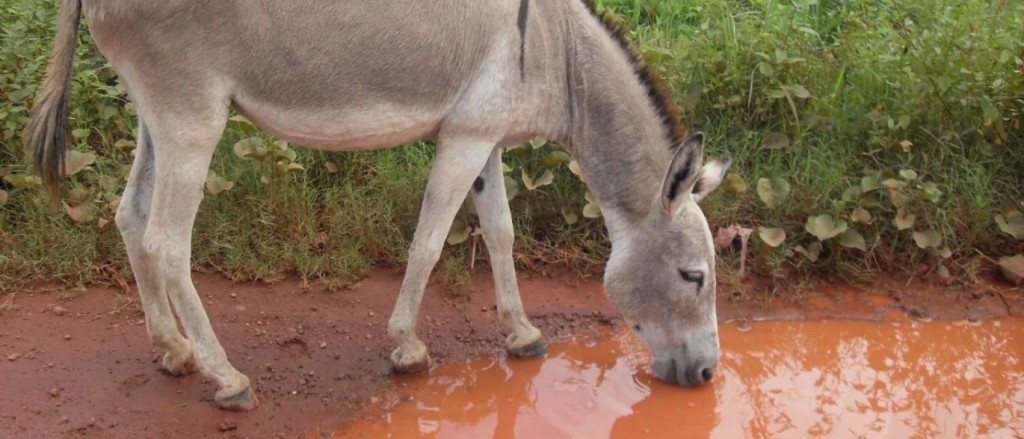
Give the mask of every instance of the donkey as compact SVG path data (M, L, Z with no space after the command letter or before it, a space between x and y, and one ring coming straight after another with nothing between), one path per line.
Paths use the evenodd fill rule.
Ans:
M416 318L423 293L455 214L467 193L474 197L491 261L500 319L510 332L505 345L512 355L528 357L543 354L542 336L523 311L512 260L513 226L501 171L501 149L541 135L574 153L604 216L612 247L604 278L606 295L653 354L652 373L670 383L691 386L712 380L719 354L715 307L715 256L708 224L697 203L719 185L730 162L727 157L703 164L703 135L684 137L675 112L647 71L584 0L446 0L359 0L62 0L54 52L25 136L26 147L34 152L34 164L52 193L57 194L63 178L71 72L80 16L84 16L98 47L117 72L138 112L137 153L115 218L136 279L152 344L165 351L161 367L175 376L197 370L217 383L216 404L224 409L250 410L259 403L248 378L233 367L214 333L190 276L190 237L211 158L231 108L269 132L289 142L334 152L392 147L422 138L437 144L401 289L388 324L388 335L397 345L390 357L396 372L416 372L430 366L429 352L416 333ZM176 328L172 305L186 334Z

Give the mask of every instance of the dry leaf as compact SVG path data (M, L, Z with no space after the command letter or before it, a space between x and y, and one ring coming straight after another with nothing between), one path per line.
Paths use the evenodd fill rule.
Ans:
M771 132L762 141L760 148L771 150L782 149L788 146L790 143L789 137L784 134L776 132Z
M1024 254L1020 254L1010 257L1001 257L998 262L1002 273L1005 278L1016 285L1020 285L1024 284Z

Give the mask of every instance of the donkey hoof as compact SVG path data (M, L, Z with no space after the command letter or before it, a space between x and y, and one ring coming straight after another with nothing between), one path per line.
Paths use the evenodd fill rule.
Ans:
M546 353L541 332L537 329L531 326L524 336L514 332L506 338L506 351L511 355L522 358L531 358L543 356Z
M538 340L522 347L514 348L507 348L508 353L516 357L523 358L534 358L544 356L546 353L545 345L542 340Z
M256 394L250 386L246 386L242 391L230 396L222 397L218 395L215 398L215 403L220 409L231 411L247 411L255 409L259 404L259 400Z
M396 348L391 355L391 359L394 371L400 374L412 374L422 372L430 368L431 363L431 359L425 348L419 355L407 354L402 352L401 348Z
M168 352L162 358L160 369L164 372L172 376L184 376L196 372L197 368L193 355L190 353L186 356L175 356Z

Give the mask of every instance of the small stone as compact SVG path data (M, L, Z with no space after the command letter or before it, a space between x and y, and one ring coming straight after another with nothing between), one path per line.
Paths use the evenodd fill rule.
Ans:
M12 353L7 356L7 360L12 362L18 360L21 356L21 354L17 353Z
M327 342L323 341L321 341L319 345L320 348L323 349L327 348Z
M372 339L372 334L368 333L366 335L365 333L365 338L369 340L370 339Z
M231 293L228 295L232 298L237 298L237 294L235 293Z
M50 396L54 398L59 397L60 394L60 390L57 388L51 388L49 392Z
M929 316L926 310L923 310L918 308L914 308L909 311L909 313L912 317L919 320L929 320Z
M371 311L368 313L369 317L374 317L375 315L376 314L372 311Z
M220 424L218 428L220 432L232 431L237 429L237 422L232 419L224 419Z
M749 319L744 318L737 321L737 330L742 333L750 332L752 329L752 325Z
M69 334L65 334L64 336L64 340L71 340L72 338L73 337Z
M55 315L60 316L67 314L68 310L60 306L55 306L51 308L51 310Z

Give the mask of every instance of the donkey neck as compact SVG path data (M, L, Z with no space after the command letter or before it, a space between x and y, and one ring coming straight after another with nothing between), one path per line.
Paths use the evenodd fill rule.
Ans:
M612 240L625 233L647 218L660 193L665 174L672 157L670 136L671 129L666 126L627 54L596 19L588 14L581 25L571 29L568 69L569 109L569 146L577 159L590 189L601 208Z

